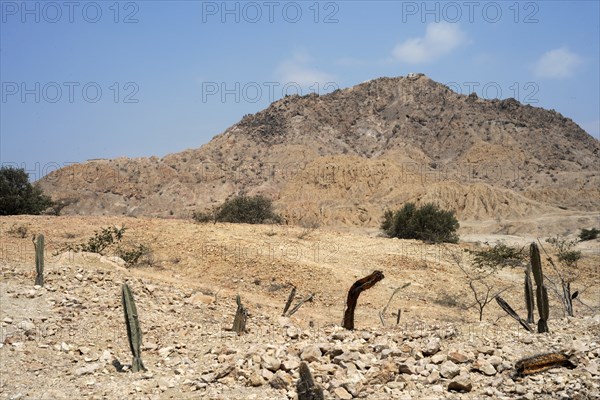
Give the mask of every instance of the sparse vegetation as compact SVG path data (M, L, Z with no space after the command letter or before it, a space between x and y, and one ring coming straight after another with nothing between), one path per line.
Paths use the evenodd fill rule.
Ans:
M28 227L24 225L21 225L13 224L9 230L6 232L10 235L14 237L17 237L22 239L26 237L29 231Z
M192 215L192 219L197 222L202 223L215 222L214 212L196 211L194 211Z
M417 207L414 203L410 202L404 205L401 209L395 212L388 210L384 213L381 229L390 237L394 237L402 239L416 239L428 242L439 243L445 242L450 243L454 243L458 242L458 236L456 232L459 227L454 211L441 210L437 205L430 203Z
M579 236L580 241L585 241L597 239L600 233L600 230L599 230L595 228L587 229L583 228L580 233Z
M86 242L79 244L68 244L63 250L68 250L78 252L88 252L106 255L108 250L112 250L111 253L123 259L128 267L145 264L148 265L153 265L153 253L151 248L145 244L135 243L128 243L126 246L121 244L126 228L126 227L109 226L98 231L95 231L93 236L89 238Z
M280 223L282 218L274 212L272 202L270 199L260 195L252 196L240 195L226 201L211 212L194 212L193 219L198 223L217 222L260 224L269 222L274 223Z
M581 251L574 250L578 240L568 240L559 236L555 236L545 240L552 245L556 253L559 265L557 266L552 257L546 251L542 245L541 247L546 255L547 259L555 274L554 278L546 277L550 284L549 287L562 302L565 313L570 316L574 316L572 301L578 297L580 291L571 292L571 284L579 278L580 274L577 264L581 257ZM559 283L553 280L558 279ZM578 300L585 305L579 298Z
M471 262L463 264L463 259L462 254L469 253L466 249L462 252L454 251L447 249L449 255L460 270L464 273L467 280L469 288L473 295L474 303L466 308L477 306L479 314L479 321L482 321L485 307L504 291L508 290L508 286L499 290L495 290L495 286L491 279L495 274L495 270L484 270L475 267L475 263Z
M151 248L143 244L133 244L124 248L120 246L117 250L117 256L124 260L128 267L139 265L153 265L153 254Z
M120 242L126 229L125 226L119 228L115 226L111 226L95 232L93 236L86 242L76 247L78 251L90 252L94 253L103 254L104 250L116 243Z
M524 248L517 248L506 245L505 243L500 242L492 246L488 247L482 250L469 250L469 252L473 257L473 262L476 267L484 269L495 269L508 266L513 267L523 266L527 257L523 249Z
M4 166L0 168L0 215L40 214L53 205L51 198L43 193L43 191L36 185L32 185L29 181L28 175L24 169L18 169Z
M299 224L303 228L302 230L298 236L298 239L305 239L309 237L310 235L320 227L320 223L315 219L308 219L310 220L303 221Z
M570 269L577 267L577 263L581 257L581 251L573 250L577 243L577 240L568 240L559 236L555 236L548 239L546 241L551 244L554 248L557 254L557 258L560 263L565 267Z
M70 205L74 204L78 202L78 199L74 198L63 198L65 199L60 199L53 203L52 205L47 212L47 214L58 216L59 216L63 209L64 208Z

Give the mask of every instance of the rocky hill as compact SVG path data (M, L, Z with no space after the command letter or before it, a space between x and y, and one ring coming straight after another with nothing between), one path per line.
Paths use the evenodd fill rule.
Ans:
M569 119L556 112L521 104L514 99L488 100L458 94L423 75L409 77L381 78L325 95L287 96L254 115L248 115L204 146L159 158L96 160L63 168L43 178L40 183L55 199L77 200L63 210L63 214L177 216L189 216L193 210L208 208L239 192L266 194L274 200L277 208L289 221L316 220L323 224L377 226L384 208L397 206L406 201L434 201L456 210L461 221L508 220L547 215L583 214L584 220L600 206L599 142Z

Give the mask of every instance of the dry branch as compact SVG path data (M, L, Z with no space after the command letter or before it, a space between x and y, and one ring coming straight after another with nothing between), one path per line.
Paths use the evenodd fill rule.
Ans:
M284 308L282 315L283 316L285 316L295 296L296 292L296 288L294 287L293 286L289 296Z
M308 296L303 299L291 309L287 315L287 317L289 317L293 315L305 302L313 300L314 294L309 294Z

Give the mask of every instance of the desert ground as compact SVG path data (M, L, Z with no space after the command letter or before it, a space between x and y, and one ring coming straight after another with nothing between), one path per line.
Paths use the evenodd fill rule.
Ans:
M457 263L470 272L470 260L465 250L502 240L512 245L527 246L536 236L477 234L474 225L465 224L459 244L436 245L382 237L376 228L307 228L283 225L197 224L190 220L161 218L13 216L0 218L0 333L0 399L122 398L128 396L143 399L195 398L216 399L295 399L299 362L306 361L327 399L440 399L542 399L546 398L587 399L600 397L600 240L577 244L583 255L571 291L581 291L574 305L574 317L566 317L558 297L550 290L550 334L527 333L493 301L485 307L482 322L466 276ZM64 251L66 244L82 243L101 227L126 226L124 241L146 244L153 252L145 264L128 268L111 254L76 253ZM142 359L148 371L136 373L127 370L131 361L120 296L121 284L127 281L136 300L143 336ZM494 293L499 291L521 316L526 316L523 294L523 269L507 267L486 278ZM525 357L552 351L567 353L577 363L574 369L558 367L531 376L515 377L515 362ZM341 327L347 291L354 282L376 270L383 271L385 278L360 296L355 318L356 330L350 332ZM35 258L32 234L45 234L45 286L34 288ZM249 312L246 334L238 336L231 331L238 293ZM292 317L280 316L292 286L296 287L298 299L314 294ZM410 283L392 298L382 323L380 315L395 289ZM557 277L542 255L544 268L549 277ZM15 232L17 227L27 228L23 238Z

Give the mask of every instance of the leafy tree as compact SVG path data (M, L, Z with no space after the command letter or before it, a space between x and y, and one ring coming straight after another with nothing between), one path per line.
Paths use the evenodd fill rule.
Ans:
M381 229L390 237L394 237L404 239L416 239L436 243L445 242L454 243L458 242L458 236L455 231L460 227L454 212L440 209L437 205L430 203L417 207L414 203L410 202L405 204L401 209L394 212L387 210L384 214Z
M0 215L40 214L53 205L51 198L45 195L37 185L32 185L29 181L28 176L24 169L18 169L10 167L0 167Z

